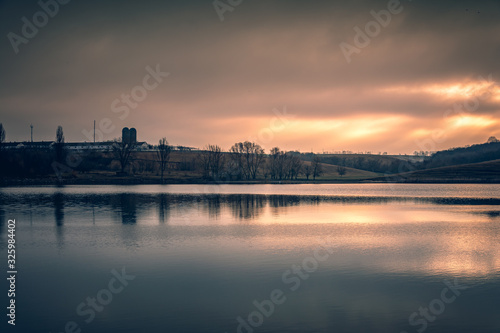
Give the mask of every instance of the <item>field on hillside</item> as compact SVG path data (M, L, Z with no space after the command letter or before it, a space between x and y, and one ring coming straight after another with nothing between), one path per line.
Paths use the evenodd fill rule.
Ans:
M339 175L337 169L337 165L321 163L322 169L323 172L321 176L317 177L316 180L357 180L371 178L376 177L382 174L352 168L346 167L346 174L342 176ZM307 161L304 161L304 165L311 165L311 162ZM303 174L298 179L304 179L306 178ZM312 180L312 176L310 176L309 179Z
M500 182L500 160L495 160L493 161L458 165L446 167L442 167L399 174L391 176L374 178L373 180L406 182Z
M202 175L200 168L200 152L196 151L173 151L170 156L169 168L165 174L166 181L172 181L177 180L186 181L190 179L201 179ZM336 165L321 163L323 172L316 180L322 181L357 180L376 177L382 175L378 173L346 167L346 174L342 176L339 175ZM152 179L159 179L159 173L157 167L155 152L137 152L134 156L135 165L141 165L141 167L134 167L134 174L138 177L146 177ZM102 177L112 177L119 167L118 161L111 161L111 170L107 171L91 171L83 175L78 175L79 178ZM296 180L307 180L306 176L302 172ZM257 180L266 180L262 172L258 175ZM109 153L104 155L105 158L112 159L112 154ZM303 161L304 166L312 164L308 161ZM308 180L313 179L312 174Z

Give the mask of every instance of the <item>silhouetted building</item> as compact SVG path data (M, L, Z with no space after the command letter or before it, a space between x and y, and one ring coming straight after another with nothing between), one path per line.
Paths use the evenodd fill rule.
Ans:
M130 139L129 137L130 143L137 143L137 132L135 128L131 128L130 131Z
M129 129L128 127L124 127L122 130L122 142L129 144L132 143L137 143L137 130L134 128Z
M124 127L122 130L122 142L126 143L130 143L130 131L128 127Z
M84 150L103 151L111 151L114 143L115 142L109 141L105 142L68 142L64 143L64 148L71 151L71 150L86 151ZM40 142L7 142L3 144L3 148L7 150L20 150L27 149L46 150L50 150L54 149L54 141L42 141ZM138 142L135 148L137 150L152 150L154 146L149 145L145 142Z

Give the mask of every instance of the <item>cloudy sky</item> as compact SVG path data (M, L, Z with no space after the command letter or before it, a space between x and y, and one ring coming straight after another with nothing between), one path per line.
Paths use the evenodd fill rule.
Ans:
M434 1L430 0L376 1L229 0L213 1L170 1L166 0L106 1L61 0L56 11L53 0L42 0L51 15L44 15L38 1L0 0L0 28L2 36L0 51L0 121L5 127L8 141L28 140L32 122L35 140L54 140L57 125L63 125L67 142L89 140L84 133L91 132L94 119L104 139L118 137L123 126L136 127L139 139L154 143L164 136L173 144L201 147L207 144L218 144L227 149L236 141L253 140L267 149L278 146L284 149L321 152L342 150L405 153L417 150L433 150L484 142L492 135L500 136L500 1ZM380 13L377 24L373 13Z

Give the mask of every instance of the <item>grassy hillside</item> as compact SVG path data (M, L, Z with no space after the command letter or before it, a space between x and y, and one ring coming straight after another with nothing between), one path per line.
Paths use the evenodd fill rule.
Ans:
M415 158L403 155L399 156L383 155L355 154L322 154L318 156L323 164L324 163L334 165L342 165L354 169L363 170L376 173L397 173L402 160L407 160L414 162ZM310 154L304 154L303 158L311 161L314 156ZM421 162L422 157L418 157L417 160Z
M358 180L376 177L381 174L368 171L362 170L346 167L346 174L342 176L339 175L337 171L337 165L327 164L323 163L321 164L323 172L322 175L316 178L316 180ZM308 161L304 161L304 166L312 163ZM302 175L299 179L303 179L306 177ZM309 180L313 179L310 176Z
M454 148L437 152L423 163L423 168L427 169L447 166L469 164L495 160L500 159L500 142L491 142L489 143L478 144L467 147Z
M500 183L500 158L499 160L443 167L429 169L382 177L373 178L372 180L379 181L414 182L487 182Z
M316 155L321 163L323 173L315 180L320 182L339 181L353 182L367 180L376 181L409 182L500 182L500 158L493 161L485 161L449 166L427 167L436 163L456 163L464 159L486 159L495 156L500 144L491 143L465 148L454 149L438 153L433 160L427 158L424 162L417 160L423 157L352 154L354 155ZM121 172L120 164L111 152L83 152L71 167L63 166L57 174L58 178L53 167L54 157L52 151L22 150L23 151L4 152L0 169L0 185L12 184L33 181L45 184L54 183L62 180L66 183L160 183L160 174L155 152L151 151L134 153L125 174ZM204 173L199 151L173 151L170 157L169 167L165 175L165 182L170 183L197 183L210 181L211 177L203 177ZM270 171L262 166L256 179L249 182L271 182ZM294 157L302 158L304 166L311 166L314 155L294 153ZM240 182L248 181L227 174L220 179ZM303 171L294 181L313 181L312 175L307 179ZM345 166L346 172L342 177L338 171L338 165ZM417 170L413 172L399 173L403 170Z

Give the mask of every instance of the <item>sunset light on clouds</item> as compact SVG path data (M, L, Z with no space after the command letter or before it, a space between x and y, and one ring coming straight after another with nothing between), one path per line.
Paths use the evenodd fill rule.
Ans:
M53 140L56 125L63 125L68 141L88 141L82 131L91 131L94 121L109 120L114 129L104 134L104 140L118 137L123 126L137 127L140 139L153 143L164 135L174 144L201 147L210 143L229 148L234 142L253 139L267 149L277 146L287 150L314 151L361 151L407 153L423 149L417 144L439 130L443 135L433 148L440 149L484 142L491 136L500 136L500 93L498 67L500 35L499 2L445 1L436 4L430 1L401 2L402 12L393 15L390 22L347 62L339 45L343 42L354 45L355 27L363 27L374 18L369 12L385 10L387 1L355 1L347 3L319 1L304 6L301 1L246 1L224 16L224 22L220 20L210 1L149 1L138 3L130 1L70 2L28 43L19 45L19 54L15 53L6 37L0 51L2 78L0 100L2 120L10 141L28 140L29 124L34 123L36 140ZM113 112L112 103L144 81L148 65L170 74L131 110L125 119L120 119L121 113ZM14 2L1 2L3 35L21 31L21 17L33 15L39 8L35 2L24 5ZM271 129L275 110L287 110L284 125ZM465 9L478 7L479 14Z

